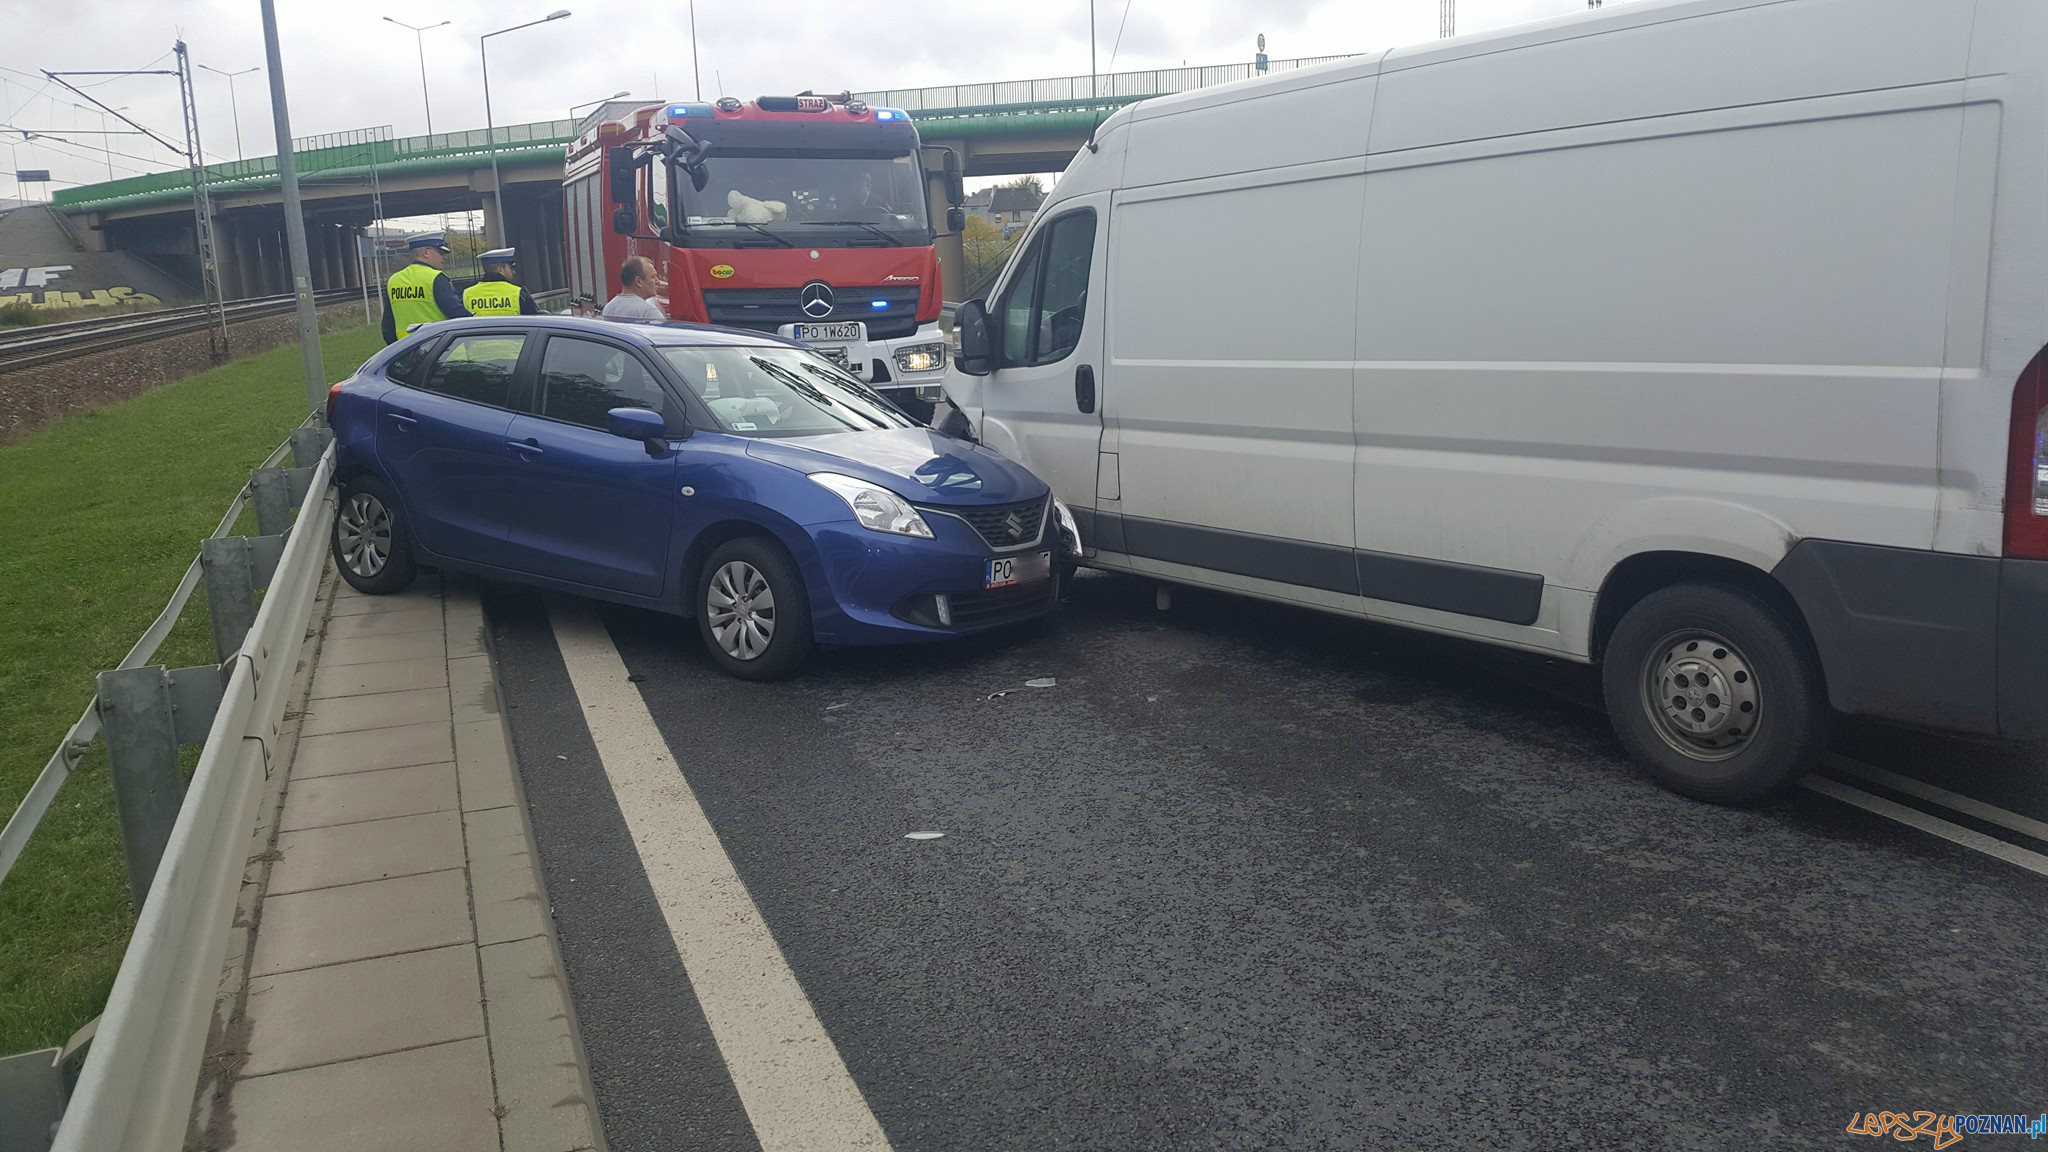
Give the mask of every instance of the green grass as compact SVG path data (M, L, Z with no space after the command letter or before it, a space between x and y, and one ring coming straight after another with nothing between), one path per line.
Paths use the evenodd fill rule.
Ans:
M0 813L10 814L91 696L96 673L116 664L168 599L192 556L255 468L307 413L298 346L291 344L159 387L108 408L59 421L23 442L0 447L0 684ZM96 749L69 779L12 874L0 886L0 1055L62 1041L102 1008L133 924L113 801L102 752ZM156 659L168 667L197 665L214 659L202 589ZM381 345L376 330L364 327L323 335L328 379L340 379Z

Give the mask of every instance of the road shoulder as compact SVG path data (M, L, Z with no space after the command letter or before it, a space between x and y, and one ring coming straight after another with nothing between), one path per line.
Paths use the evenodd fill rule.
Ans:
M187 1149L420 1147L485 1152L576 1152L605 1146L500 702L497 674L474 585L455 577L428 576L397 597L361 597L329 572L322 594L319 652L301 672L295 730L255 833Z

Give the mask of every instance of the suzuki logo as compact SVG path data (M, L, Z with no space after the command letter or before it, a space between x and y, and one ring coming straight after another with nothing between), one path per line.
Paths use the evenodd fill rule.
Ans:
M1013 511L1006 516L1004 523L1012 540L1023 539L1028 526L1027 523L1018 512Z
M813 319L821 319L832 314L835 304L833 292L828 285L821 281L815 281L805 285L799 292L799 309L807 316Z

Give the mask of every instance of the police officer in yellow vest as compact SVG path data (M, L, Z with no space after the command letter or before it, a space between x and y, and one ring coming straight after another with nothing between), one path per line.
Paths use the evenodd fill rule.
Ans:
M517 250L508 247L483 253L479 258L484 270L484 278L463 292L463 302L472 316L537 315L539 309L529 294L516 281Z
M444 270L450 251L442 235L430 234L413 237L406 246L415 255L415 262L400 269L389 278L386 290L386 306L382 323L382 333L387 344L395 342L412 326L471 314Z

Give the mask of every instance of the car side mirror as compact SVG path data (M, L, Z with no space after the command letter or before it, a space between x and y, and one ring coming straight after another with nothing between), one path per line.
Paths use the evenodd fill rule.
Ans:
M627 439L642 441L665 439L667 434L666 420L661 414L650 409L635 407L611 408L607 414L607 431L612 435Z
M954 326L960 342L955 364L963 373L975 376L986 376L991 372L994 360L994 346L984 301L974 300L961 304L955 314Z

